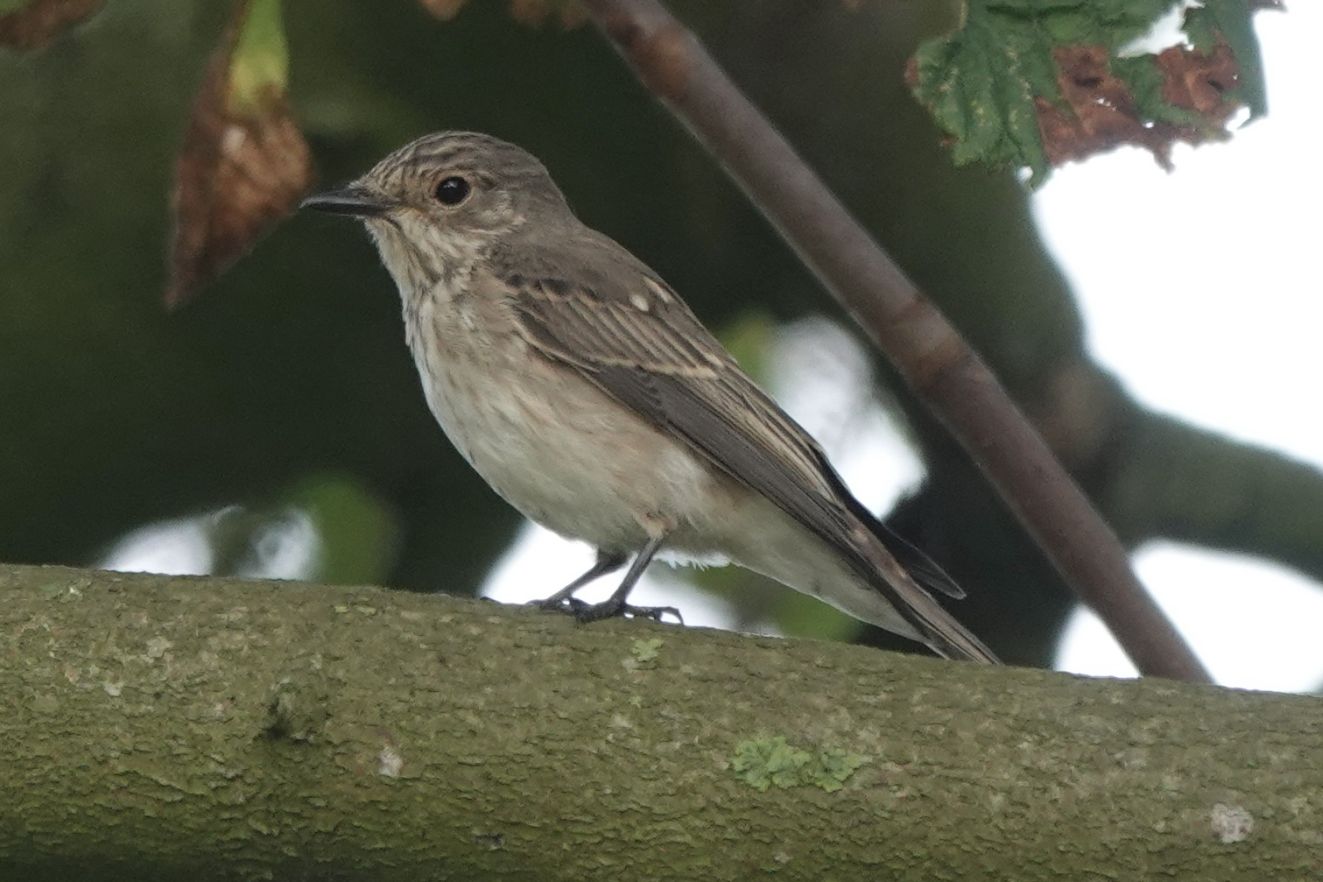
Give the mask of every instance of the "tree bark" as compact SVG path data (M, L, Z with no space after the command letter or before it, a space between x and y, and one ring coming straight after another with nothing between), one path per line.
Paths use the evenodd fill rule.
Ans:
M1313 697L1259 694L1157 680L1112 681L923 659L841 644L791 641L623 620L582 626L558 615L476 601L363 588L155 576L16 566L0 568L0 876L17 879L658 879L1016 879L1298 879L1318 871L1323 840L1323 702Z

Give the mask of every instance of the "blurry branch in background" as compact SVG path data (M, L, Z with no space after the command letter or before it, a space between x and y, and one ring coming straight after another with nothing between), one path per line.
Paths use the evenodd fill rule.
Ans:
M0 0L0 46L6 46L21 50L32 50L44 47L70 28L93 15L104 5L105 0Z
M1126 551L978 355L852 217L690 33L656 0L585 0L594 20L648 86L717 158L824 284L878 345L916 393L951 430L1053 562L1068 584L1099 614L1142 673L1192 681L1209 681L1207 672L1133 574Z
M579 0L509 0L507 5L511 18L522 24L535 27L541 26L553 19L565 30L576 28L587 21L587 15ZM466 4L468 0L417 0L422 7L436 17L444 21L452 20Z
M1297 569L1323 582L1323 475L1317 467L1265 447L1235 439L1160 414L1144 412L1124 432L1116 479L1108 489L1108 505L1136 536L1154 536L1263 557ZM1199 505L1190 504L1190 487L1199 489Z
M1093 680L1035 670L948 663L843 644L766 638L621 620L582 627L567 617L453 597L307 584L122 574L52 567L0 566L0 695L19 696L0 716L0 863L13 880L342 879L734 880L773 875L783 879L952 878L1081 879L1104 867L1113 878L1297 879L1317 866L1323 772L1317 736L1319 700L1157 681Z

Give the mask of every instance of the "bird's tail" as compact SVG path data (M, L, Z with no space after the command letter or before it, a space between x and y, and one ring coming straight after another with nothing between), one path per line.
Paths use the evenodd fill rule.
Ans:
M988 664L1000 664L1000 660L982 641L950 615L938 607L939 614L930 621L925 621L923 632L926 644L935 652L945 658L954 659L965 659ZM937 606L936 602L929 599L933 606Z
M991 664L1001 663L988 647L941 606L911 570L904 566L883 542L872 545L864 556L871 565L868 577L871 584L882 592L898 613L918 634L919 638L938 654L946 658L964 659ZM880 539L875 534L869 539Z
M940 656L951 659L965 659L988 664L999 664L1000 660L985 644L950 614L893 559L894 570L882 574L898 601L897 605L899 613L918 630L924 643Z
M921 640L943 658L965 659L992 664L1001 663L996 655L971 632L946 611L933 597L931 592L938 592L960 600L966 593L942 568L921 550L893 532L859 503L840 485L841 497L869 535L856 537L862 546L872 545L869 538L881 546L864 555L870 565L867 579L888 598L902 617L919 633Z

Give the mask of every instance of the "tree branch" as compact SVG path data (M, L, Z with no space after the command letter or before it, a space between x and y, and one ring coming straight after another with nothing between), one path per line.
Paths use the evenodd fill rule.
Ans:
M1138 536L1167 538L1268 558L1323 580L1323 473L1314 465L1294 459L1284 453L1242 441L1162 415L1146 412L1121 438L1114 480L1110 482L1107 504ZM1198 498L1191 498L1191 487L1198 488Z
M860 226L690 33L655 0L585 0L592 17L646 84L726 168L787 241L883 351L919 396L952 431L1075 591L1105 621L1140 671L1149 674L1206 683L1209 675L1135 577L1125 550L977 354Z
M360 588L119 574L56 568L0 566L0 865L15 879L339 879L734 880L774 873L782 880L911 878L1065 880L1105 873L1110 878L1289 879L1317 868L1323 771L1318 698L1251 693L1167 682L1090 680L1028 669L988 668L903 656L848 645L771 639L626 621L579 626L565 617L485 602Z

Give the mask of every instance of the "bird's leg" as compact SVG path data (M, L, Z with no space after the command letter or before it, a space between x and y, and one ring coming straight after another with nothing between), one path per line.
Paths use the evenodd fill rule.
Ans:
M572 596L576 591L589 583L622 567L628 559L627 555L616 552L608 552L598 549L596 562L591 568L551 596L539 601L533 601L533 605L546 609L573 612L586 607L586 603L577 600Z
M662 545L665 537L657 536L651 538L638 553L619 586L608 599L598 604L577 606L573 612L580 623L621 616L642 617L660 621L665 614L670 613L683 623L679 611L673 607L635 607L626 603L627 596Z

